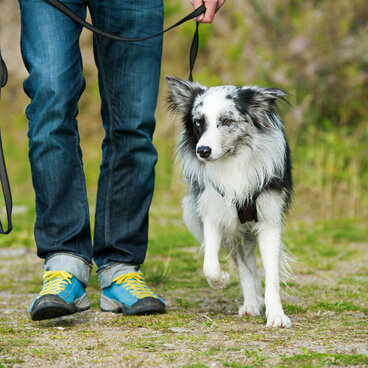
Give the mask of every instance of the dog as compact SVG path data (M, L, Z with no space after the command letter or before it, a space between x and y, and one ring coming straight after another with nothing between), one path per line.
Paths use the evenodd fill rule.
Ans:
M276 88L263 88L256 86L235 87L231 86L205 87L200 84L166 76L169 92L168 103L171 110L179 114L182 119L182 127L177 146L183 175L188 184L188 191L182 203L184 222L189 230L202 246L204 254L203 272L210 286L214 288L225 288L230 282L229 274L221 269L218 256L221 245L231 253L237 267L245 303L239 308L239 315L258 316L262 314L264 303L268 327L291 327L291 321L285 314L282 307L280 295L280 275L285 257L281 238L283 219L288 210L292 195L291 156L282 121L278 113L278 101L286 101L286 92ZM265 272L265 297L263 301L261 284L256 267L256 247L258 241Z

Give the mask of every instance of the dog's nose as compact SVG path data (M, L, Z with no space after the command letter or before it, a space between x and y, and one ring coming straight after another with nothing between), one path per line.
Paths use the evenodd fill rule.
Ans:
M206 146L201 146L197 148L197 154L202 158L208 158L210 156L211 152L212 151L210 147Z

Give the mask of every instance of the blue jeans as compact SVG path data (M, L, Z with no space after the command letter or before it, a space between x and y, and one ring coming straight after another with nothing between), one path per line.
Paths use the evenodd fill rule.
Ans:
M157 101L162 49L162 37L135 43L123 43L94 35L94 54L97 67L101 100L101 115L106 134L102 144L102 157L98 187L93 248L91 238L88 205L80 144L76 117L78 113L78 101L85 87L79 41L81 27L43 0L19 0L21 12L21 45L24 62L30 74L24 83L24 88L31 101L26 111L29 122L29 157L36 198L36 211L35 238L39 256L47 260L57 255L68 255L91 266L93 258L100 270L118 263L137 265L143 264L147 248L148 226L148 212L154 188L154 167L157 160L157 153L151 141L155 126L154 113ZM163 0L89 0L88 4L93 22L98 27L112 33L128 37L142 37L162 31L163 21ZM63 2L82 18L86 16L86 3L82 0L64 0Z

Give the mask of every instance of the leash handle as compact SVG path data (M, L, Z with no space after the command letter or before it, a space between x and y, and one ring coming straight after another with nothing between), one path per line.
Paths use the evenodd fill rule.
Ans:
M12 229L12 223L11 219L12 209L12 199L10 187L5 162L3 151L1 136L1 131L0 134L0 179L3 192L4 199L7 217L7 228L5 231L0 220L0 234L8 234ZM0 51L0 97L1 95L1 88L6 84L8 76L7 69L5 64L1 56L1 49Z
M5 231L0 220L0 234L9 234L12 229L12 222L11 218L12 212L12 199L9 181L8 177L5 163L3 150L1 138L1 132L0 135L0 177L3 194L5 203L7 218L7 228Z
M7 82L8 77L8 73L7 68L4 61L3 60L1 56L1 48L0 51L0 97L1 95L1 88L4 87Z
M64 4L57 0L47 0L48 2L60 11L74 20L74 21L93 32L102 36L115 40L125 42L137 42L146 40L162 35L172 29L182 24L187 21L195 18L206 11L205 3L203 4L192 12L177 22L173 25L160 32L146 37L140 38L127 38L118 36L104 31L98 28L87 22L80 17ZM190 70L189 81L192 81L192 71L194 67L195 62L198 50L199 39L198 34L198 23L197 21L195 33L192 41L190 55Z

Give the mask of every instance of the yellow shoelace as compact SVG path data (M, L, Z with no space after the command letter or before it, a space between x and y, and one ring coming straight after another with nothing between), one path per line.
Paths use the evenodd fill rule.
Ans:
M149 288L144 281L143 276L140 272L133 272L118 276L113 281L118 285L125 284L121 287L126 290L139 299L146 297L153 297L158 298Z
M70 280L73 276L67 272L65 271L45 271L44 275L43 276L44 280L44 284L42 289L40 293L40 296L47 294L58 294L63 291L68 284L72 284Z

